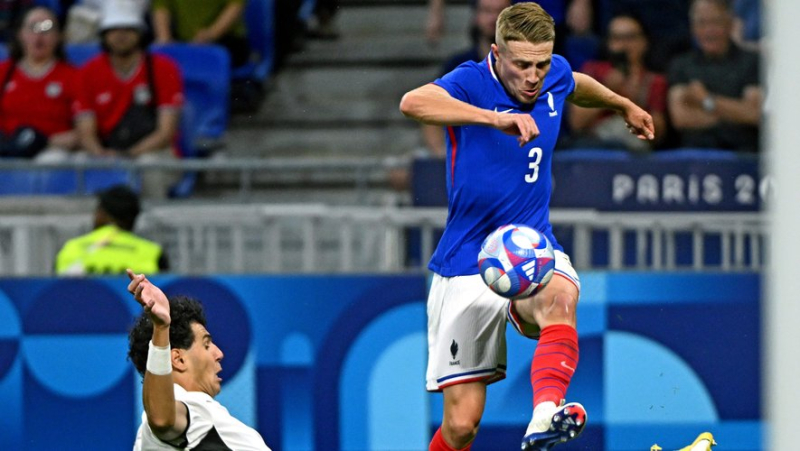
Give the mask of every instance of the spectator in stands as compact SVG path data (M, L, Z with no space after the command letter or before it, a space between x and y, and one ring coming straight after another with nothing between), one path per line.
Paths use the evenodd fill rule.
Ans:
M306 35L314 39L337 39L339 34L335 26L334 19L339 7L339 0L316 0L314 7L314 17L316 22L315 26L310 28Z
M663 75L650 71L646 63L649 40L642 23L633 15L618 15L610 21L606 40L608 59L603 61L589 61L579 70L596 79L615 92L630 99L652 114L655 128L661 136L666 128L666 110L667 80ZM572 133L572 147L626 148L632 151L647 151L651 149L652 143L648 141L643 141L630 134L622 117L610 112L570 105L568 118Z
M472 21L473 29L471 33L472 45L467 49L450 56L443 66L440 75L447 74L463 63L469 61L478 61L487 58L495 39L496 22L498 16L502 10L511 5L511 0L477 0ZM422 131L425 144L431 156L444 158L445 154L444 128L440 126L421 124Z
M155 39L156 43L168 43L173 41L190 42L200 44L217 44L226 47L231 57L232 66L237 67L247 63L250 57L250 49L246 34L246 28L242 16L246 0L153 0L152 16Z
M155 162L175 159L174 148L183 98L181 77L177 65L166 56L149 53L143 40L145 24L135 5L129 2L120 1L105 13L100 26L103 52L86 63L79 74L78 93L74 108L79 136L84 149L94 156L134 158L138 161ZM143 196L150 198L164 198L169 186L176 178L174 173L150 170L143 174Z
M75 148L77 144L77 135L73 128L71 105L74 99L75 69L65 61L57 18L52 10L42 7L34 7L26 12L19 23L15 36L10 45L10 59L0 64L0 156L6 157L47 159L48 154L64 153Z
M140 237L133 233L136 220L141 210L138 196L129 188L123 185L118 185L99 193L97 206L94 213L94 230L87 234L69 240L57 254L55 268L57 275L69 275L73 276L111 274L124 274L127 267L139 272L155 273L169 269L168 261L160 245Z
M564 54L564 47L563 40L568 34L581 35L587 35L592 34L595 27L595 8L593 0L537 0L546 12L552 16L555 22L558 42L555 43L555 53ZM435 44L440 40L444 29L445 6L446 0L428 0L428 13L426 27L426 37L430 43ZM532 0L515 0L511 3L519 3ZM473 6L477 4L476 0L472 0Z
M14 32L14 25L20 22L20 18L24 12L35 4L33 0L0 0L0 42L8 42L13 38Z
M115 0L110 2L104 0L79 0L75 1L61 1L61 7L65 14L65 39L67 43L96 43L98 40L100 22L104 14L105 8L113 7L119 2ZM137 5L141 15L144 17L149 10L150 0L126 0Z
M757 151L759 142L759 127L762 111L762 90L759 84L759 59L757 54L740 48L731 39L733 13L727 0L693 0L690 11L691 28L698 48L674 60L670 67L668 103L670 118L679 135L680 143L683 147L728 149L751 152Z
M638 18L650 39L649 46L650 62L654 71L661 72L667 72L669 61L677 55L685 52L691 49L691 40L688 16L690 0L604 0L605 6L599 13L605 16L598 19L607 32L607 25L613 17L620 15L633 15Z

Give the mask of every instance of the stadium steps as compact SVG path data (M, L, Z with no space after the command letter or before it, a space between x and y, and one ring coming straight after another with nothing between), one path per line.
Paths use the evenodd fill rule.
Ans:
M227 155L234 156L339 158L344 157L400 157L415 151L421 144L418 126L401 115L397 105L403 93L434 78L446 56L468 46L469 6L464 2L448 3L446 32L438 46L430 46L423 35L427 10L425 1L397 0L344 0L336 22L342 36L336 41L307 40L304 50L291 56L282 72L273 81L271 91L258 113L248 116L236 116L232 120L227 139Z

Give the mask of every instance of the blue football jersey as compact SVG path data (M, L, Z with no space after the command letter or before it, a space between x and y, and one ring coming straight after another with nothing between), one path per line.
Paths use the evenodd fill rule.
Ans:
M551 66L535 104L522 104L509 95L495 74L492 53L480 62L466 62L434 82L455 98L480 108L502 112L531 114L541 134L521 148L516 137L487 126L472 125L446 127L447 155L446 176L449 210L445 230L429 264L429 269L445 277L478 274L477 258L481 244L487 235L498 227L507 224L524 224L541 231L548 237L555 249L563 250L553 235L549 219L549 204L552 188L551 165L554 148L557 140L566 99L574 90L574 78L568 62L561 56L553 55Z

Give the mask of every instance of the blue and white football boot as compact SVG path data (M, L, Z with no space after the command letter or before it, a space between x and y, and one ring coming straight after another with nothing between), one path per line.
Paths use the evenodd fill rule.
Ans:
M556 407L554 403L542 403L544 406L537 406L529 431L534 430L524 436L521 447L522 451L548 451L555 445L569 441L579 436L585 427L587 415L583 406L578 403L571 403ZM547 421L549 417L549 426Z

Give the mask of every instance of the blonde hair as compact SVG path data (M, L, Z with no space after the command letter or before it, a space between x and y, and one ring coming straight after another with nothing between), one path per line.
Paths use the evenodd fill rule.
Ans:
M553 18L538 4L533 2L525 2L516 4L503 10L498 17L496 31L496 41L498 45L510 41L526 41L535 44L555 41L555 26Z

